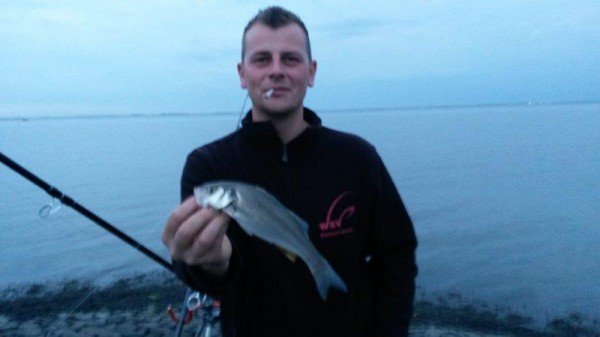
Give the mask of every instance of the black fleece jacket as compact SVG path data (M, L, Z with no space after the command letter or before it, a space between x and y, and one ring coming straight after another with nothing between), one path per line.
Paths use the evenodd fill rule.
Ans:
M293 261L277 248L257 238L248 235L233 221L226 232L234 247L229 271L220 279L212 279L199 268L174 261L178 276L192 287L221 299L222 327L224 336L253 337L278 336L328 336L387 337L408 335L408 327L413 311L416 239L411 221L390 176L373 146L359 137L322 127L319 117L306 107L303 114L310 127L286 145L282 144L270 122L253 122L249 113L244 120L241 129L223 138L195 150L189 155L183 172L181 194L183 200L194 193L192 188L207 181L222 179L243 181L263 187L308 223L310 240L346 283L348 293L331 290L325 302L319 297L312 275L301 259Z

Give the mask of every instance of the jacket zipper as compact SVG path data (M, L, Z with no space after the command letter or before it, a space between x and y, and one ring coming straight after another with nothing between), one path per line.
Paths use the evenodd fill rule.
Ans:
M283 146L282 156L282 160L283 162L287 162L288 160L287 148L285 144Z
M289 203L291 201L290 194L290 187L289 189L290 181L290 175L288 163L288 157L287 148L286 144L282 144L282 154L281 159L282 161L281 170L283 181L283 193L282 195L284 199L286 204L288 204L288 208L290 206Z

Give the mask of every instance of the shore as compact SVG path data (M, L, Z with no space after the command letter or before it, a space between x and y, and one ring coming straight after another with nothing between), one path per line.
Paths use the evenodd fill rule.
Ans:
M84 281L69 281L54 285L32 285L25 287L0 290L0 336L46 336L50 337L69 336L173 336L176 326L165 310L171 303L178 313L186 289L184 285L172 276L162 275L141 275L118 281L110 285L98 286ZM411 337L518 337L522 336L535 337L563 336L574 337L600 337L600 323L575 313L568 316L551 320L542 327L535 324L533 319L507 311L491 310L485 305L466 302L456 295L449 294L435 299L418 299L415 305L415 315L411 329ZM194 336L201 322L200 318L195 318L184 327L182 336ZM210 336L220 336L220 328L217 323Z

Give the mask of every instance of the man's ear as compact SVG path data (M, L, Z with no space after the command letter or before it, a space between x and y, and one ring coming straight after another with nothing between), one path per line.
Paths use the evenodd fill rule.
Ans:
M313 88L315 79L317 67L317 62L314 60L312 60L310 66L309 73L309 77L308 86Z
M238 62L237 69L240 80L240 84L242 88L247 89L247 83L244 76L244 68L242 64Z

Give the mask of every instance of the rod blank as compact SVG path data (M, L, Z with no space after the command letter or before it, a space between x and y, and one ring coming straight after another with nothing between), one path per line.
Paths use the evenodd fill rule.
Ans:
M149 249L106 221L78 203L73 199L60 191L35 175L0 152L0 161L7 166L42 189L53 197L59 200L64 204L70 207L106 230L159 264L168 270L174 272L173 266L168 262Z

